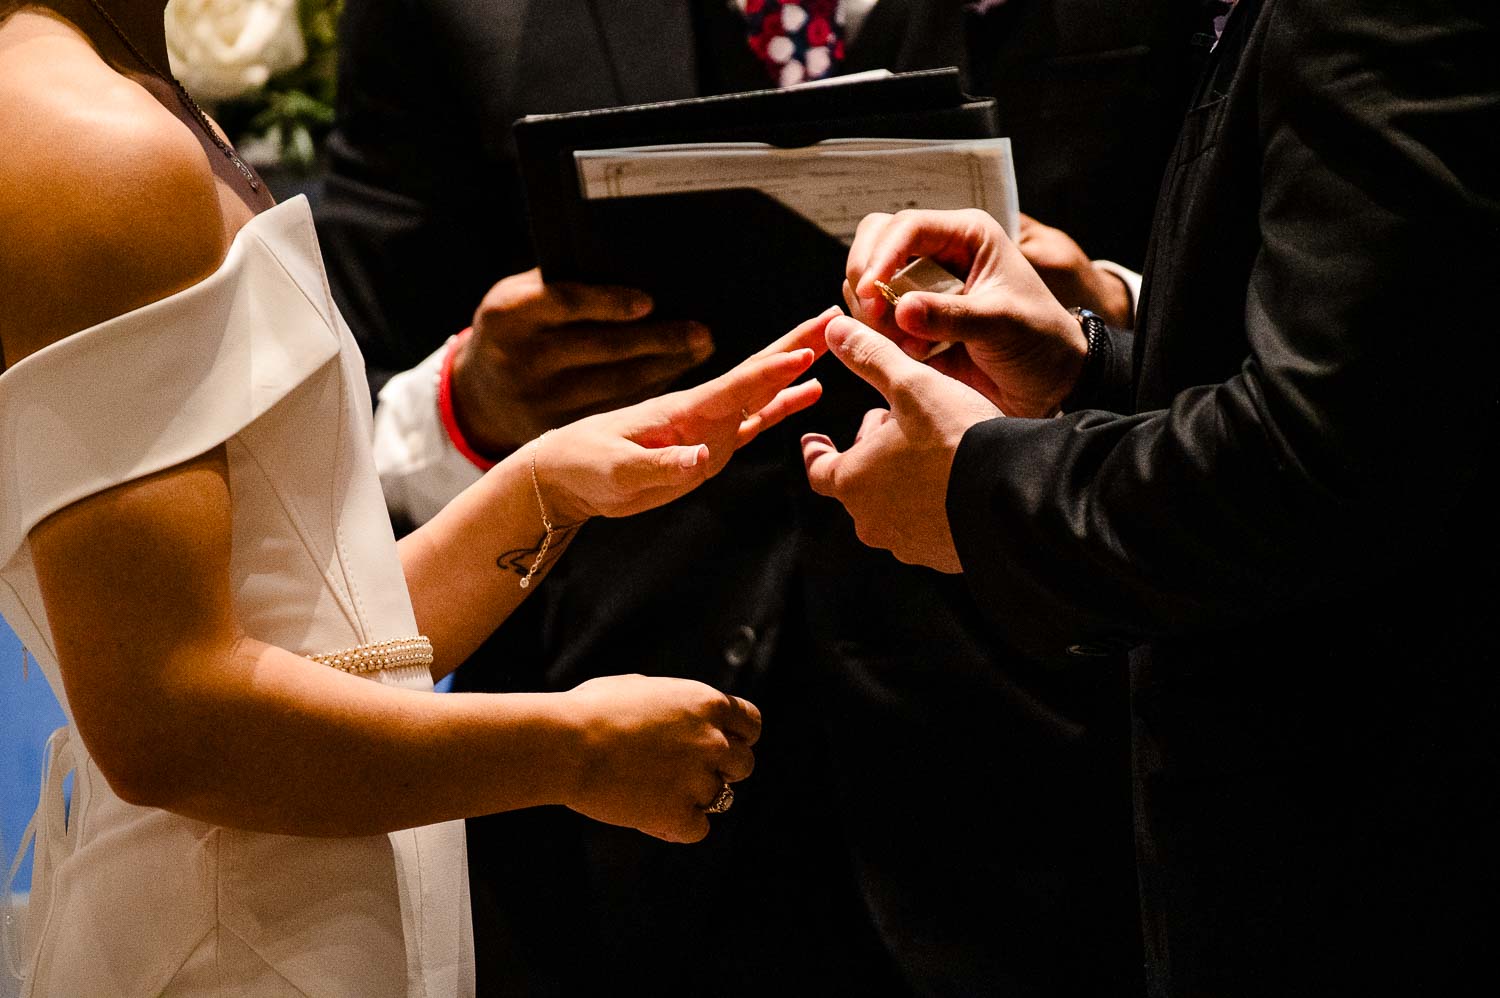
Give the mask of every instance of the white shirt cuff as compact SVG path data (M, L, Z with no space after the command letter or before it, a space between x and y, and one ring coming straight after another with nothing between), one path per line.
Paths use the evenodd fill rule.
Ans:
M374 458L387 505L392 514L418 526L432 518L457 495L484 474L453 446L440 420L437 403L438 376L451 339L415 367L391 378L380 392L374 418Z
M1093 260L1093 266L1113 275L1120 279L1127 288L1129 300L1129 327L1134 327L1142 285L1142 275L1119 264L1106 260Z

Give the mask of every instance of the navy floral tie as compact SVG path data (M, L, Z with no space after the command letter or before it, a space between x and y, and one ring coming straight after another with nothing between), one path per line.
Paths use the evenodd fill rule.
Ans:
M780 87L826 78L836 73L845 53L842 36L843 16L838 0L737 0L746 18L749 46L764 66L772 82Z

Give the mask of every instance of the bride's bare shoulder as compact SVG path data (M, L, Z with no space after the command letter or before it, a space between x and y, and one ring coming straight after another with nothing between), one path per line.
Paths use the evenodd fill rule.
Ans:
M166 296L198 282L218 267L227 249L222 213L211 169L194 135L144 90L109 67L73 26L46 11L24 9L0 22L0 105L8 110L0 119L0 301L0 341L7 365L78 330Z

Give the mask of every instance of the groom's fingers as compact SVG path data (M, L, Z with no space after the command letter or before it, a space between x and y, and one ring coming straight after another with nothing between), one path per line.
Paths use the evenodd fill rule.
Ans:
M875 279L886 280L914 257L929 256L957 275L970 271L976 250L1000 232L998 223L980 208L955 211L917 210L902 211L882 222L877 219L871 226L870 239L861 242L858 232L846 268L846 278L862 302L877 297Z
M872 433L885 423L891 417L888 409L873 409L867 412L856 434L854 442L856 445L868 435Z
M835 480L838 462L842 456L830 438L822 434L810 433L803 436L801 443L804 462L810 486L818 495L835 496Z
M840 317L829 324L827 337L831 352L854 373L870 384L889 402L894 403L904 394L911 379L934 375L919 362L906 355L893 341L853 319Z
M900 328L911 337L930 342L956 341L961 342L981 342L994 338L998 322L1014 310L1010 305L1013 296L1001 288L994 288L972 294L952 294L929 292L913 292L903 295L898 311Z

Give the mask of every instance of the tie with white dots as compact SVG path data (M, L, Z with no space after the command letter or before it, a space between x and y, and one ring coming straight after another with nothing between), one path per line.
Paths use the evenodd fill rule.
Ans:
M772 82L778 86L789 86L834 75L844 55L843 14L839 0L736 0L746 18L749 46L765 67Z

